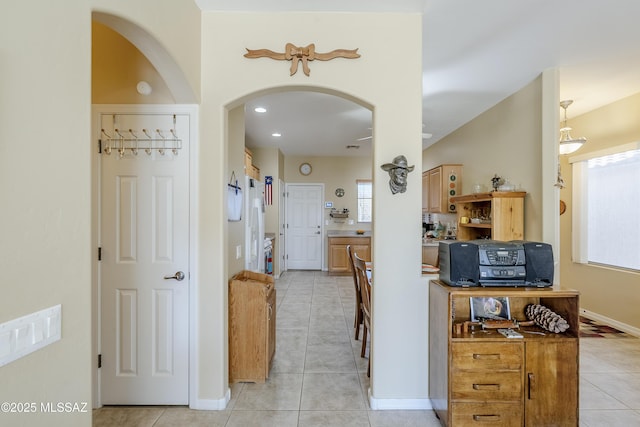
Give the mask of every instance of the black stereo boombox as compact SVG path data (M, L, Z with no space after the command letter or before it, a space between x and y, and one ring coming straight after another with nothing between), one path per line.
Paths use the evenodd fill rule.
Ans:
M452 241L444 241L439 242L439 257L440 279L451 286L460 286L464 287L475 286L546 287L553 285L554 263L551 245L545 243L524 241L516 241L504 242L492 240Z

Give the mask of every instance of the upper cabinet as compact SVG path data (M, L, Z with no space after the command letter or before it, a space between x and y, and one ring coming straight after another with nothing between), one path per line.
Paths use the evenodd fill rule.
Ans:
M526 192L496 192L478 193L455 197L453 201L457 204L458 240L490 239L503 241L518 240L524 240L524 200Z
M244 163L245 175L256 180L260 180L260 169L253 164L253 154L249 149L245 147L245 155L244 159L245 159Z
M422 208L424 212L433 213L456 213L456 207L451 198L457 196L461 192L462 165L458 164L445 164L426 171L422 175Z

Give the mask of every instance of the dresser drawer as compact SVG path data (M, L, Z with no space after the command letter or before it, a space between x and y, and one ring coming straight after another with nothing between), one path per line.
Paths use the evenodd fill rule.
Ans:
M493 342L473 343L462 343L460 342L452 343L451 360L451 368L454 370L520 370L523 362L523 342Z
M453 403L451 406L451 421L452 426L482 426L501 427L522 426L523 410L521 404L501 403Z
M491 372L485 371L483 372L453 372L451 380L451 398L454 400L490 400L494 401L499 400L522 400L522 377L520 371L513 371Z

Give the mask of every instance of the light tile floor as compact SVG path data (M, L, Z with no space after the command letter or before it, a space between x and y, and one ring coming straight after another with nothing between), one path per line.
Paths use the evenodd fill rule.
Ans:
M353 325L355 297L351 276L337 277L321 272L288 272L276 281L277 297L277 349L269 380L264 384L241 383L232 385L230 403L225 411L197 411L182 407L105 407L93 411L93 425L97 427L158 426L286 427L291 426L387 427L402 426L436 427L440 425L432 411L371 411L367 397L369 379L366 375L368 359L360 357L361 341L355 341ZM580 341L580 427L617 427L640 426L640 338L611 339L589 338Z

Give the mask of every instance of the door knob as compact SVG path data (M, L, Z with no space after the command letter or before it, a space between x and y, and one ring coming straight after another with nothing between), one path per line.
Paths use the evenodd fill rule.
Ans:
M178 281L182 281L185 277L185 276L184 272L180 271L179 271L174 274L176 275L170 276L164 276L164 278L165 280L174 279Z

